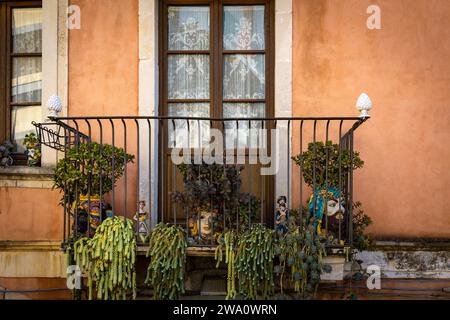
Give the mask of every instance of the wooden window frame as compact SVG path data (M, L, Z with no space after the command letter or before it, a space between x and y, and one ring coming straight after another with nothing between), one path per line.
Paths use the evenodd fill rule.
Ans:
M210 118L223 118L223 103L265 103L265 117L274 117L275 85L275 0L162 0L159 6L159 28L158 32L159 38L159 115L168 116L168 103L200 103L205 102L210 104ZM177 53L194 54L210 54L210 99L197 100L179 99L168 100L168 55ZM265 99L249 99L223 100L223 57L227 54L261 54L265 54ZM210 46L208 51L168 51L168 6L210 6ZM223 7L227 5L233 6L244 5L265 5L265 50L223 50ZM159 137L160 154L159 169L159 216L160 221L165 218L164 213L166 205L170 201L168 185L171 178L168 173L168 160L170 156L170 149L168 145L168 129L163 127L163 132ZM267 176L267 180L264 185L265 201L265 210L264 223L273 227L274 191L275 178Z
M42 57L42 51L39 53L12 53L12 10L18 8L42 8L42 0L16 0L14 1L6 1L0 3L0 42L6 44L0 51L0 74L3 75L0 79L0 89L2 93L0 101L0 115L2 115L0 123L0 143L6 140L12 140L11 131L11 117L12 107L29 106L42 106L42 97L40 102L26 103L13 103L11 97L12 62L13 57ZM14 165L26 165L26 156L21 153L13 153Z

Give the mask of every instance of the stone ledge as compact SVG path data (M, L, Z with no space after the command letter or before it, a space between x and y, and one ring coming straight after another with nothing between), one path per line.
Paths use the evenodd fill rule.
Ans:
M0 277L11 278L62 278L66 277L66 256L61 250L59 241L0 241Z
M34 167L15 166L11 167L0 167L0 187L21 188L27 188L50 189L52 188L54 183L53 180L54 169L49 167Z
M61 241L54 240L54 241L43 240L41 241L20 241L4 240L0 240L0 252L5 251L61 251Z

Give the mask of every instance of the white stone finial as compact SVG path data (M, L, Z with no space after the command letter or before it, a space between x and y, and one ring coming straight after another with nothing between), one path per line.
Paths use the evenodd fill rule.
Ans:
M62 110L62 106L60 98L56 95L53 95L48 99L47 104L47 105L49 112L48 116L49 118L54 117L58 117L59 112Z
M358 111L360 111L360 116L361 118L365 118L370 117L369 113L368 112L374 107L370 98L366 93L362 93L358 98L356 104Z

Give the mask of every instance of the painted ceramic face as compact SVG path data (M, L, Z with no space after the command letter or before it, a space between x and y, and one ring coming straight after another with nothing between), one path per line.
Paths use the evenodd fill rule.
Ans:
M200 215L199 227L202 238L206 238L210 236L212 231L211 222L212 224L212 216L211 212L201 212Z
M345 213L345 210L344 205L342 200L340 201L337 199L329 199L327 203L327 215L329 216L333 216L339 213L341 214Z

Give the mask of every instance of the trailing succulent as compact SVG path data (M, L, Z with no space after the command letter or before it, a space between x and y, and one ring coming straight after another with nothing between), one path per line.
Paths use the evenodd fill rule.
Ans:
M234 299L237 293L236 290L236 278L235 253L238 239L237 234L234 230L229 230L222 235L219 239L220 245L217 246L215 252L215 260L217 261L216 268L218 268L223 260L223 252L225 249L225 262L227 265L227 291L226 300Z
M150 236L149 248L146 256L150 258L150 263L148 267L145 283L153 288L155 300L175 300L179 298L179 295L185 292L184 283L184 269L186 261L186 247L187 247L185 231L179 226L160 223L155 227Z
M294 223L290 223L290 227L287 233L277 233L275 252L278 258L279 263L275 268L275 272L279 277L279 282L282 295L284 283L292 284L295 291L302 299L307 299L311 298L315 295L320 279L322 272L331 272L331 266L322 263L322 259L326 254L323 237L317 233L316 220L307 210L305 215L303 215L298 226Z
M222 259L224 249L225 251L225 261L228 265L227 286L227 299L232 299L236 298L237 293L235 281L237 276L239 286L238 291L243 298L251 300L260 299L268 299L274 295L274 270L273 266L274 252L274 231L263 226L254 224L251 228L238 235L235 231L229 231L225 233L219 241L220 245L216 248L216 258L218 267Z
M76 263L88 276L89 301L93 299L93 290L95 287L96 295L96 299L103 300L113 300L126 299L128 291L132 290L132 296L134 300L136 296L136 273L135 269L136 253L136 243L132 221L123 217L113 217L105 220L97 229L93 238L82 238L75 242L73 249Z
M363 167L364 163L359 156L359 152L355 152L351 153L349 150L345 149L340 150L339 144L335 144L331 141L326 141L326 143L320 141L313 143L309 143L307 151L292 158L295 163L302 168L303 176L306 183L310 186L314 186L323 187L327 185L330 187L339 187L339 172L341 168L341 173L346 173L350 171L350 169L354 170Z
M134 156L129 154L125 154L124 150L107 144L101 145L95 142L90 143L83 143L68 150L66 156L57 163L54 176L54 187L61 190L65 190L65 194L68 195L68 202L72 202L75 198L76 193L86 195L90 191L91 195L99 195L107 193L114 188L113 182L117 182L124 172L127 164L134 161Z

